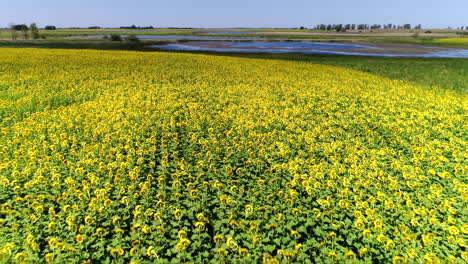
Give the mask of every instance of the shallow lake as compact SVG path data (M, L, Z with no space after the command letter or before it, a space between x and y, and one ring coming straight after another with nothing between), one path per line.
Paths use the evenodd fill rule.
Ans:
M172 40L224 40L233 40L237 39L252 40L259 40L263 38L257 37L231 37L209 36L194 36L172 35L136 35L137 38L142 39L151 39ZM96 38L101 38L107 35L89 35L85 37ZM128 35L119 35L123 38L128 37Z
M228 35L247 34L261 33L258 31L242 31L224 30L199 30L201 31L197 31L197 33L207 34L211 34ZM266 31L265 33L267 33Z
M194 42L168 44L166 45L155 45L150 47L169 50L203 51L226 52L239 52L262 53L287 53L320 54L350 55L367 56L398 57L423 57L446 58L468 58L468 49L459 49L435 47L429 47L416 45L370 44L347 44L335 43L313 42L286 42L274 41L270 42L256 41L247 42L213 41L192 41Z

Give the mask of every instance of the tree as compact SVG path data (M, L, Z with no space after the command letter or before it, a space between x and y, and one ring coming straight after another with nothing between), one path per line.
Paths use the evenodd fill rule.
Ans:
M11 35L11 39L14 40L18 39L17 38L15 26L14 24L10 24L9 26Z
M21 30L23 35L23 37L26 41L29 37L28 32L29 29L27 25L26 24L22 24L21 26Z
M130 35L124 39L127 41L132 42L139 42L139 40L137 36L133 35Z
M116 34L111 34L110 36L110 40L113 41L122 41L122 39L120 35Z
M403 29L411 29L411 25L409 24L404 24L403 27Z
M30 28L33 40L34 39L39 39L40 37L38 29L36 23L32 23L31 25L30 23Z
M28 31L29 29L27 25L25 24L15 24L17 25L12 25L11 28L15 31L21 31L23 35L24 40L25 39L28 39Z
M357 27L358 30L363 30L367 29L367 24L359 24Z
M339 25L336 25L334 29L338 32L340 32L341 31L343 27L342 28L342 24L337 24Z
M45 25L45 30L56 30L56 27L52 25L47 25L46 27Z

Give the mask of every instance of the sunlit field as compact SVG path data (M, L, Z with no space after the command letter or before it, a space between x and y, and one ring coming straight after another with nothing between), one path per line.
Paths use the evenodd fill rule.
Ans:
M436 39L435 42L446 43L468 43L468 38L443 38L439 39Z
M449 89L391 79L355 70L307 62L174 53L82 50L4 49L0 50L0 255L1 263L192 263L341 263L354 260L367 263L463 263L467 261L468 226L467 137L467 94Z

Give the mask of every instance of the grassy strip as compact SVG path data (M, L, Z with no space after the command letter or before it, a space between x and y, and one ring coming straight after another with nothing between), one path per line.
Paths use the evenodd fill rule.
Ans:
M331 65L336 66L354 69L394 79L409 81L421 84L440 87L457 91L464 93L468 92L468 59L438 58L376 57L333 55L295 54L256 54L234 53L223 53L223 56L229 56L283 60L292 60Z

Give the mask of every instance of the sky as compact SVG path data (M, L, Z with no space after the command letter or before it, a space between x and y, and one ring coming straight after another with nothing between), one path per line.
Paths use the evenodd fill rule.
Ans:
M304 26L309 28L319 24L389 24L422 24L423 28L440 28L468 26L468 0L393 0L389 1L369 0L339 0L331 1L299 0L236 0L232 1L214 0L132 0L82 0L78 1L62 0L0 0L0 27L6 27L11 23L17 24L24 23L28 24L36 22L39 27L47 25L54 25L58 27L87 27L91 26L112 27L117 27L134 24L138 26L171 27L226 28L251 27L288 28Z

